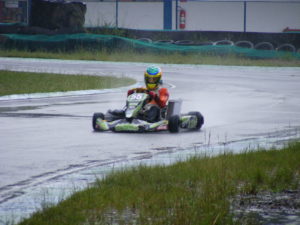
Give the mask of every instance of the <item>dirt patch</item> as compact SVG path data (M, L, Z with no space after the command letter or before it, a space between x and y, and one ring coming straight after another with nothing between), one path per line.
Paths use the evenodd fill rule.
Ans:
M300 190L286 190L276 193L267 191L261 192L254 195L239 195L234 198L232 202L232 211L236 220L240 222L240 224L260 224L269 225L296 224L300 224Z

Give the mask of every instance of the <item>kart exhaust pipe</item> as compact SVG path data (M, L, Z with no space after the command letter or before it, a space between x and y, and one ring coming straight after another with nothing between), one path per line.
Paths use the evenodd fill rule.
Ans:
M166 119L168 119L173 115L180 115L181 111L181 107L182 101L181 99L176 99L178 100L169 100L168 104L167 111Z

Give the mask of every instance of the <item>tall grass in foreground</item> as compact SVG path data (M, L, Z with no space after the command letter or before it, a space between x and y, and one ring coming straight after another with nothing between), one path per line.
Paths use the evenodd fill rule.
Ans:
M46 208L41 212L37 212L29 219L24 220L21 224L33 224L40 225L49 224L53 225L76 224L93 225L100 224L136 224L145 225L150 224L165 225L230 224L240 224L234 220L230 207L230 200L239 193L245 194L256 193L262 190L280 191L289 188L294 189L299 188L300 174L300 142L291 144L282 150L262 150L255 152L249 151L245 153L235 155L230 153L226 153L217 157L197 156L170 166L140 166L119 171L114 171L103 180L99 180L92 186L83 191L76 193L68 199L55 206Z
M242 57L235 55L223 55L223 56L211 54L189 53L184 53L172 52L166 53L144 52L139 52L131 50L113 51L109 51L105 49L101 50L91 50L79 49L71 52L63 51L52 52L40 50L41 51L36 51L14 50L15 49L8 50L0 49L0 56L5 57L39 58L54 59L84 60L114 61L121 62L129 62L160 63L183 64L198 64L221 65L251 66L300 66L300 60L287 55L286 58L270 59L253 59Z
M14 72L10 71L0 71L0 96L14 94L34 93L57 92L94 89L114 88L122 86L126 86L134 83L134 79L125 78L121 78L105 76L94 76L72 75L51 74L43 73Z

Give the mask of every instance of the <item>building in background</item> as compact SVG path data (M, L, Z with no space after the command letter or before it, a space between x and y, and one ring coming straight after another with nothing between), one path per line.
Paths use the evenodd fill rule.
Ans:
M27 23L28 21L28 9L29 9L27 0L20 0L22 1L14 0L15 1L9 0L0 0L0 23L13 23L20 22Z
M165 29L172 30L205 31L228 31L251 32L283 32L286 28L300 30L300 0L229 0L160 0L152 1L141 0L137 1L131 0L118 0L102 1L86 0L87 10L85 21L85 26L89 27L108 26L135 29L146 29L161 30Z
M300 0L201 0L82 0L85 4L87 10L85 16L84 27L112 27L147 30L175 30L198 31L225 31L248 32L280 32L288 30L300 31ZM0 23L10 23L19 22L30 23L31 0L0 0Z

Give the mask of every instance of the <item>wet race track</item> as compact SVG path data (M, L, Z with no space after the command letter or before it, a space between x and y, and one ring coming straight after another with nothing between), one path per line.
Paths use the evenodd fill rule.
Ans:
M41 207L41 205L61 200L70 193L85 186L111 169L142 162L153 163L170 163L188 155L208 151L214 155L228 147L235 152L251 147L274 145L300 136L300 68L233 67L224 66L161 65L164 72L164 82L169 88L171 99L183 99L182 112L199 111L204 115L205 123L200 132L182 132L174 135L167 132L142 134L114 133L97 133L92 130L91 120L94 112L105 112L109 109L123 108L128 87L119 89L80 93L56 94L65 96L46 96L38 95L1 97L0 103L0 224L12 217L26 216ZM80 74L126 76L136 79L141 84L143 80L143 72L148 64L134 63L119 63L84 61L72 61L0 58L0 70L8 70L70 74Z

